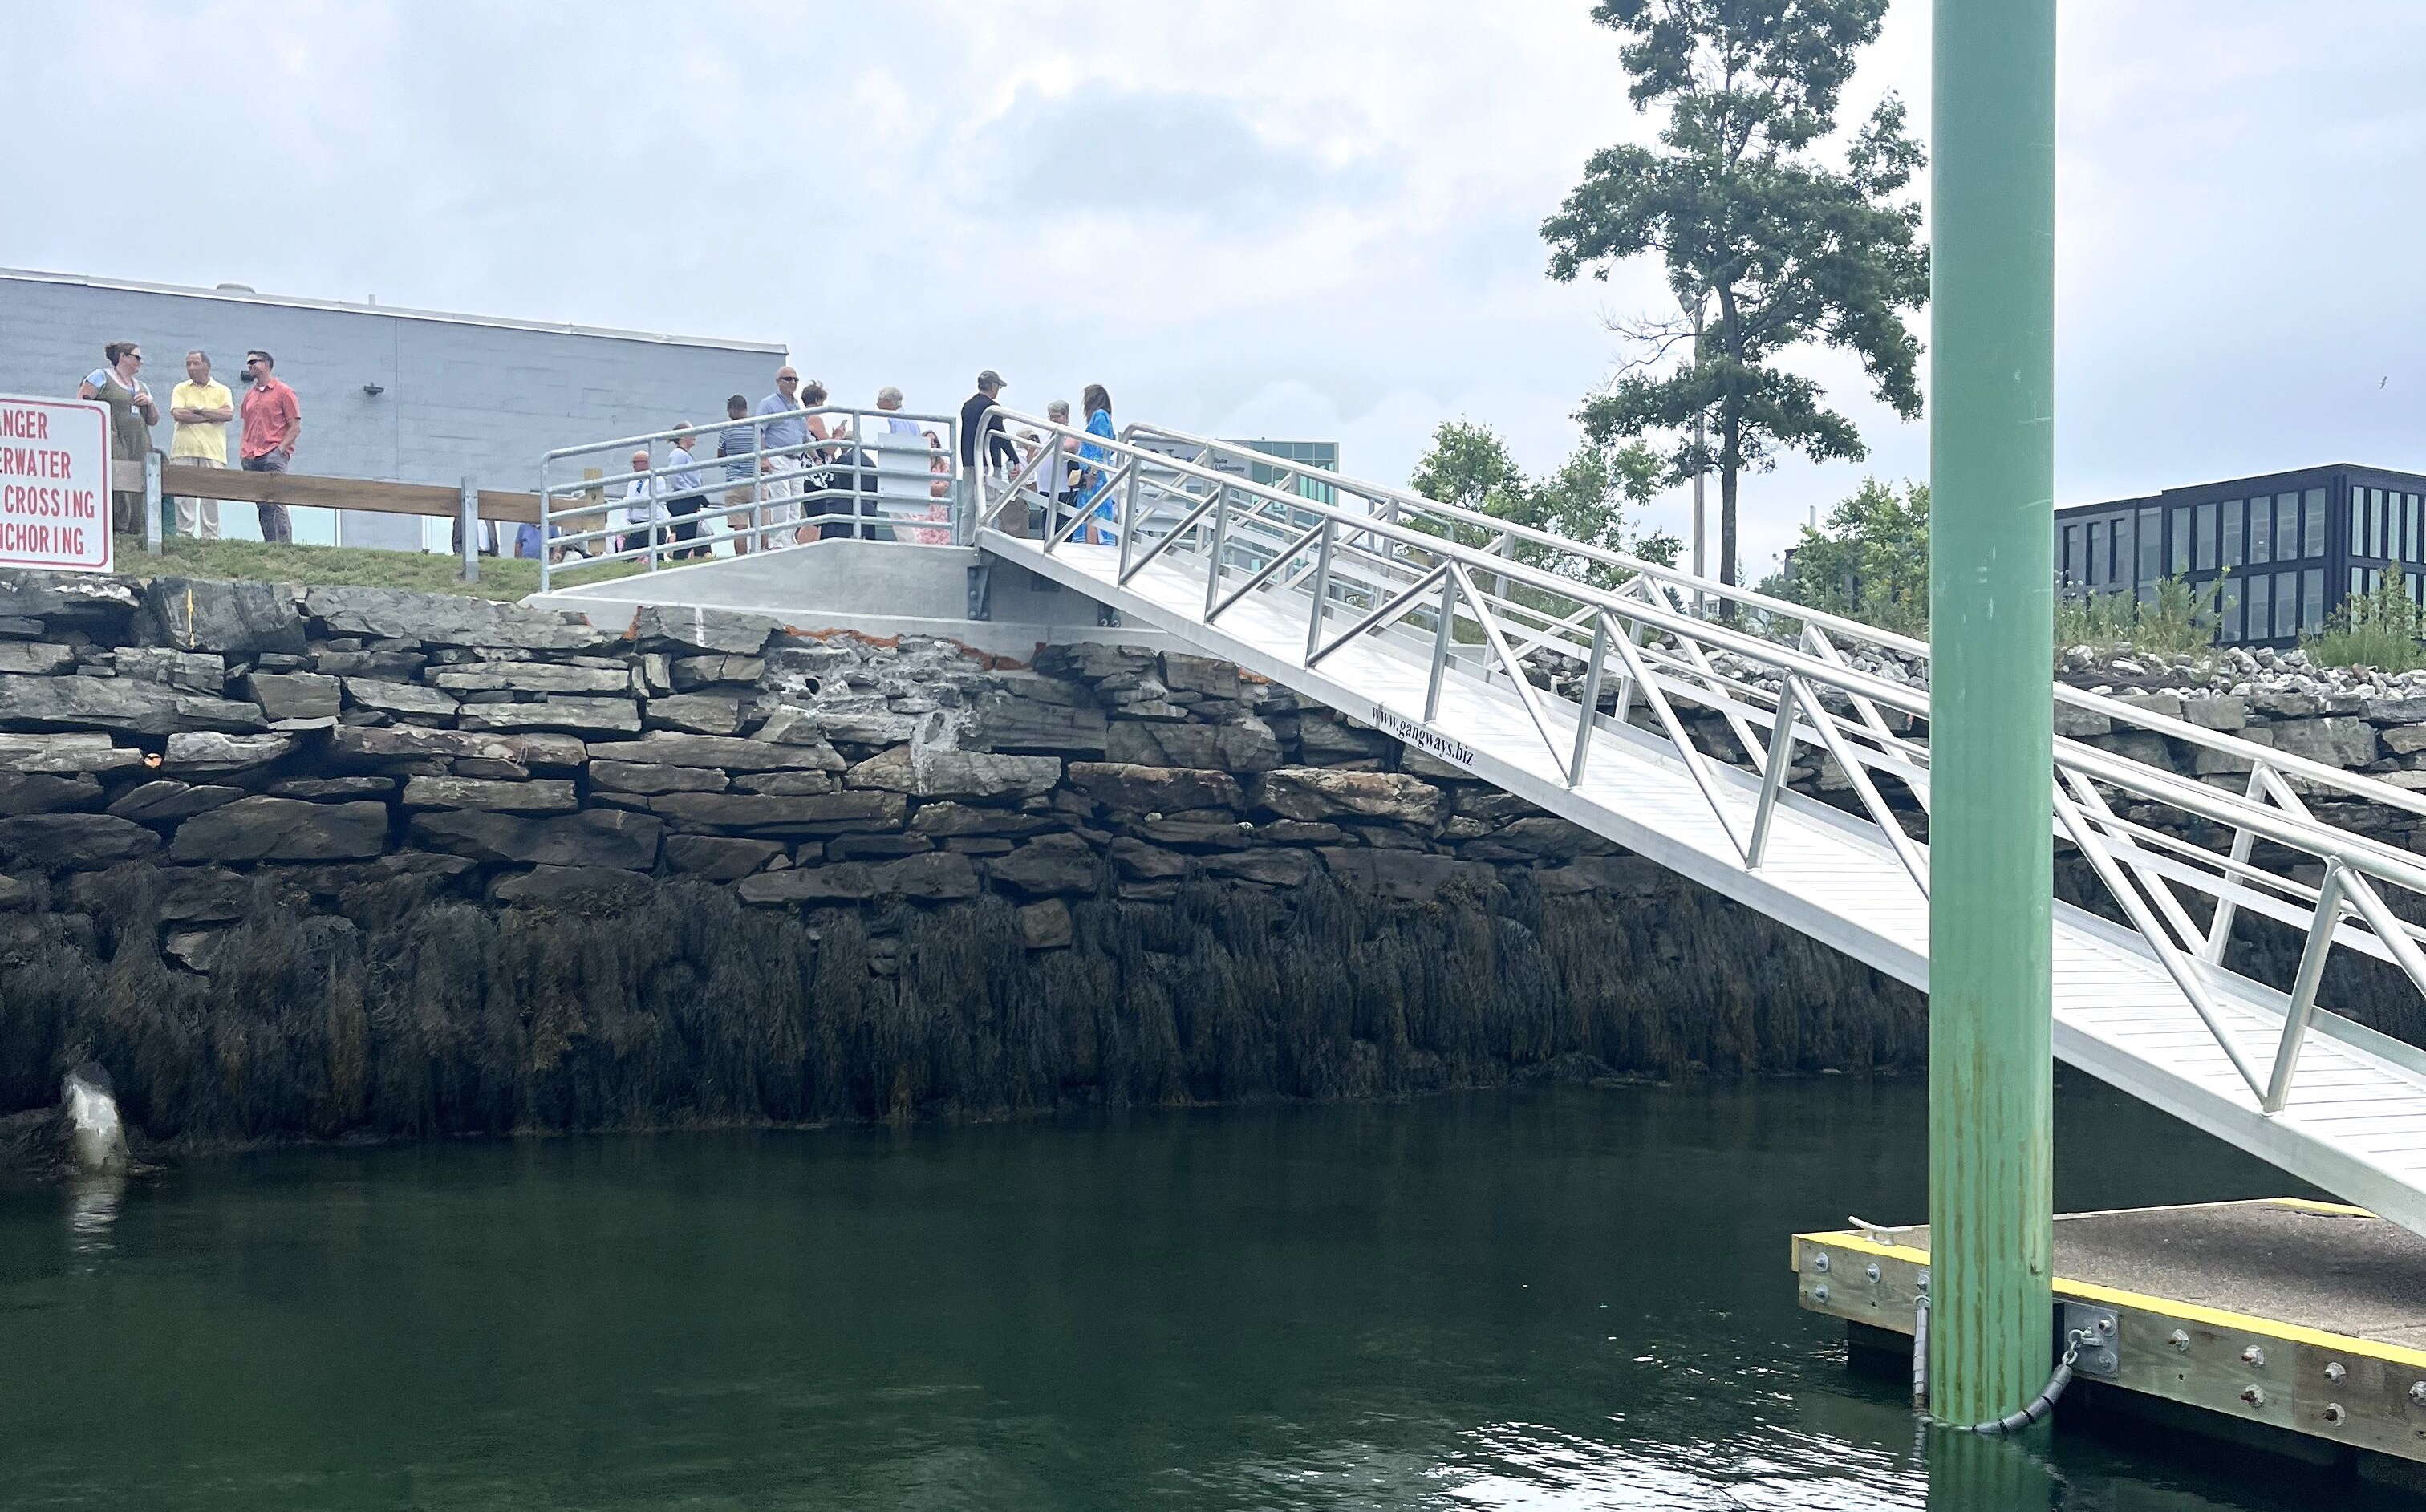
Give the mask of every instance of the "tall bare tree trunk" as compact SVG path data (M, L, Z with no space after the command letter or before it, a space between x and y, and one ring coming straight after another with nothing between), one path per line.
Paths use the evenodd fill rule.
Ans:
M1721 513L1719 579L1723 585L1738 586L1738 506L1739 419L1731 409L1724 412L1722 423L1722 448L1720 463L1721 484ZM1738 606L1732 598L1722 603L1721 617L1725 623L1733 624L1738 617Z

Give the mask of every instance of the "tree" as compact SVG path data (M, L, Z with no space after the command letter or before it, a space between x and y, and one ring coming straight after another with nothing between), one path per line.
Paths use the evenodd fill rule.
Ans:
M1618 447L1587 440L1554 472L1538 480L1528 478L1493 427L1461 419L1441 424L1409 483L1421 495L1604 550L1626 553L1663 564L1674 562L1680 542L1664 533L1642 538L1630 532L1626 510L1650 499L1666 471L1663 460L1641 445ZM1593 561L1546 546L1519 543L1514 559L1566 576L1611 587L1623 573ZM1496 533L1483 526L1461 526L1453 531L1420 520L1409 524L1476 546L1487 544Z
M1868 477L1856 492L1837 505L1819 528L1805 527L1782 571L1761 585L1767 594L1893 631L1925 637L1929 627L1930 491L1927 483L1906 481L1900 490Z
M1876 395L1908 420L1921 410L1914 365L1920 347L1901 318L1927 298L1928 263L1917 203L1897 199L1925 160L1895 96L1884 98L1845 149L1841 169L1821 162L1814 147L1835 134L1839 99L1858 49L1875 40L1888 0L1599 0L1593 18L1626 39L1621 55L1635 108L1667 107L1657 150L1623 144L1593 154L1582 181L1544 227L1553 278L1567 282L1585 271L1601 280L1621 261L1657 251L1684 310L1707 310L1706 332L1676 363L1668 361L1692 339L1690 315L1619 325L1635 351L1610 390L1589 400L1579 417L1595 440L1669 437L1664 477L1673 484L1715 468L1721 479L1720 580L1738 582L1739 475L1771 468L1782 450L1823 459L1864 459L1868 451L1852 421L1827 407L1819 383L1778 365L1789 350L1808 344L1848 349L1860 356ZM1696 415L1708 415L1715 436L1697 446L1690 432Z
M1409 485L1416 492L1434 501L1500 517L1527 489L1526 477L1502 439L1490 426L1462 419L1443 422L1435 430L1431 447L1419 460Z

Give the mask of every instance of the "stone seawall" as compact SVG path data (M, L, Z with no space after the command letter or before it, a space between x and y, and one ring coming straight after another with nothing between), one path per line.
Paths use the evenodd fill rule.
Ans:
M92 1058L109 1070L135 1127L154 1139L241 1139L993 1114L1059 1105L1394 1094L1538 1076L1912 1068L1926 1049L1918 995L1393 738L1205 658L1098 644L1048 648L1019 663L941 640L804 634L761 617L642 609L627 623L396 590L0 573L0 1116L49 1103L64 1069ZM2256 667L2253 687L2142 687L2204 725L2236 719L2275 744L2378 772L2413 771L2423 690L2277 687ZM2333 977L2332 1005L2417 1038L2416 996L2349 969ZM2285 973L2297 944L2254 926L2240 951L2263 975ZM2387 809L2342 817L2401 844L2418 843L2412 816ZM1798 785L1842 799L1832 772L1804 771Z
M1925 1041L1917 995L1388 737L1206 659L1099 645L1049 648L1021 665L945 641L801 635L761 617L655 609L606 627L566 614L389 589L0 575L0 1114L48 1102L63 1065L99 1059L138 1128L155 1138L245 1138L994 1113L1065 1103L1383 1095L1531 1076L1915 1066Z

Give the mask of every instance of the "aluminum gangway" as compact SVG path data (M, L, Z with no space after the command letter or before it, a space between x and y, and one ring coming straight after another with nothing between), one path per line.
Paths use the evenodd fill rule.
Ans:
M1013 427L1088 445L1103 511L1045 516L1029 476L1052 449L968 480L978 547L1115 608L1126 619L1344 712L1924 990L1930 975L1926 643L1400 491L1148 426L1092 438L1031 416L1007 415ZM2227 777L2208 781L2074 738L2055 741L2051 844L2083 861L2122 922L2055 903L2053 1044L2058 1057L2313 1184L2426 1233L2426 1054L2320 1005L2323 969L2335 949L2373 957L2426 993L2426 935L2395 909L2426 918L2422 859L2327 822L2310 806L2359 802L2426 815L2416 794L2117 700L2059 687L2073 720L2160 738ZM2306 944L2286 990L2234 970L2227 948L2251 914L2303 931ZM1816 763L1848 786L1859 814L1794 791L1790 771Z

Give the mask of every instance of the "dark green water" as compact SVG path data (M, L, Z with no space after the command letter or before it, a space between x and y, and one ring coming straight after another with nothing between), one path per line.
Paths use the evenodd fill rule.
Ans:
M287 1151L194 1165L81 1205L53 1191L0 1195L0 1504L15 1507L319 1508L1944 1507L1950 1450L1919 1442L1896 1384L1847 1375L1838 1330L1797 1311L1785 1257L1793 1229L1921 1215L1923 1088L1836 1078L1697 1088L1561 1089L1385 1105L1229 1110L963 1128L576 1139ZM2261 1167L2087 1083L2060 1085L2058 1196L2066 1208L2267 1194L2285 1184ZM2157 1457L2070 1431L2033 1452L1995 1446L2013 1464L1996 1504L2137 1509L2313 1506L2312 1486L2202 1454Z

